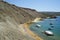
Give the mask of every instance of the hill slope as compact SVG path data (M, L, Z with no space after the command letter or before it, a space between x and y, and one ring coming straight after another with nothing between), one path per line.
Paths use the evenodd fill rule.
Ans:
M34 39L30 37L30 36L26 34L24 35L21 30L22 26L20 28L19 25L27 22L30 20L32 20L36 18L37 17L39 17L43 14L39 14L38 16L38 12L36 10L27 8L18 7L14 5L8 3L4 1L0 0L0 40L34 40Z
M39 17L40 15L38 15L38 12L33 9L23 8L22 7L17 7L18 6L13 5L3 1L2 2L0 2L0 13L1 15L4 15L4 18L5 16L8 16L16 20L15 20L19 25L20 23L25 23L27 21L31 20L37 17ZM5 15L4 15L5 14Z

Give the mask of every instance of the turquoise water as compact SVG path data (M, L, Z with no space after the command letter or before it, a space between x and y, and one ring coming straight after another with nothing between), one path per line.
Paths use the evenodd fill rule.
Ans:
M35 23L30 25L30 30L32 31L39 36L45 40L60 40L60 16L56 16L58 17L55 19L44 19L43 21ZM48 36L42 32L44 32L44 31L48 30L48 28L53 28L51 26L54 26L53 29L49 31L52 31L54 34L54 36ZM36 27L36 24L40 24L42 26L38 28L39 27ZM50 25L51 22L53 25Z

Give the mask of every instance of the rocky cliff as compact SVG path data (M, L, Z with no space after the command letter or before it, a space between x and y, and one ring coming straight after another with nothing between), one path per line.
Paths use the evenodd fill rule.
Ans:
M43 14L38 14L38 12L36 10L27 8L19 7L16 6L12 4L10 4L7 2L0 0L0 40L35 40L33 38L26 34L26 35L23 34L21 30L22 26L18 26L25 23L36 18L37 17L39 17Z
M14 19L16 22L17 23L19 24L24 23L30 20L32 20L37 17L41 16L43 14L38 15L38 12L36 10L27 8L19 7L16 6L12 4L6 3L8 2L0 1L0 15L2 15L3 16L3 20L6 16L10 16L9 17ZM0 17L1 17L2 16L0 16Z

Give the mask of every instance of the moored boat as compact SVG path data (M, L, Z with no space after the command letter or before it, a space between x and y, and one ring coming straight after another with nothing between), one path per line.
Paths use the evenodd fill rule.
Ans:
M36 27L39 28L42 26L38 24L37 25L36 23Z
M49 36L53 36L54 35L52 31L44 31L45 34Z

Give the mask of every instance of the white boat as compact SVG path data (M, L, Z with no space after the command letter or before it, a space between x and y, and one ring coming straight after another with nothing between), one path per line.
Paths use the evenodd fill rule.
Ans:
M36 27L40 28L41 26L42 25L36 24Z
M44 33L49 36L53 36L54 35L53 32L49 31L45 31Z

